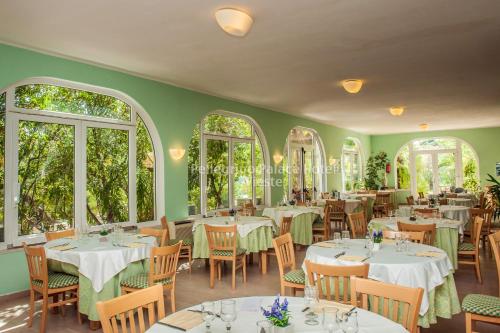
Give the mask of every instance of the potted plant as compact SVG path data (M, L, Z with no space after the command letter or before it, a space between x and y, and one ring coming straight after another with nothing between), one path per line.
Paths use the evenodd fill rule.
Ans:
M372 236L374 245L373 247L373 251L379 251L380 249L383 238L383 234L382 230L374 230Z
M278 295L275 300L270 310L268 310L261 308L264 316L269 320L274 327L274 333L289 333L293 332L293 327L290 321L290 313L288 309L288 302L286 297L280 305L280 296Z
M500 215L500 182L496 179L490 174L488 174L489 178L486 180L493 184L489 186L488 194L491 195L492 201L489 203L490 207L487 207L494 209L494 219L498 218Z
M384 152L380 152L374 156L370 156L367 162L366 171L365 184L365 188L369 190L377 190L381 187L386 185L386 174L385 172L387 163L389 162L387 155L388 154ZM383 180L381 174L382 169L384 171Z

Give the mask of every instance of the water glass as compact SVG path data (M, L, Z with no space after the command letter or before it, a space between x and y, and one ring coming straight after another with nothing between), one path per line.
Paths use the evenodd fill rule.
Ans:
M304 295L305 307L310 309L306 315L307 320L305 322L306 324L311 325L316 325L320 323L317 320L317 316L314 311L313 307L318 301L319 293L318 295L318 290L316 286L312 286L306 285L304 291Z
M345 314L345 313L340 316L339 320L340 326L343 332L346 333L357 333L358 331L358 321L357 312L353 311L350 315Z
M341 234L338 232L334 232L333 237L333 239L334 243L338 244L341 243Z
M257 325L257 333L272 333L273 329L273 326L271 322L267 320L261 320L256 323Z
M350 232L347 230L343 230L341 234L343 240L349 240L350 238Z
M236 301L231 299L227 300L222 300L221 303L221 320L226 323L226 330L229 331L231 330L231 323L236 320L237 315L236 308Z
M323 318L322 322L323 328L329 333L333 333L340 329L337 316L338 310L337 308L331 307L324 307L322 313L323 311Z
M214 302L208 301L207 302L203 302L201 305L201 309L205 326L207 331L209 331L211 326L212 321L215 319L215 306Z

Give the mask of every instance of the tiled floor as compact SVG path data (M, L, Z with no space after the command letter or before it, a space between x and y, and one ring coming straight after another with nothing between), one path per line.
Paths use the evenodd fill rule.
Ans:
M204 300L214 300L222 298L256 295L273 295L279 293L278 269L274 259L272 259L268 275L260 275L257 263L249 267L247 284L243 284L240 274L237 278L237 290L231 291L230 269L223 277L222 282L217 282L214 289L208 288L209 278L208 270L205 266L203 261L197 261L191 275L186 272L179 273L177 280L177 308L179 309L199 303ZM482 293L492 295L499 295L495 263L492 257L483 255L482 261L483 285L478 284L472 268L468 267L462 267L455 273L455 279L460 299L469 293ZM28 298L20 298L0 304L0 332L38 332L39 319L36 315L33 328L26 328ZM75 313L71 307L64 318L59 315L49 315L47 332L65 332L69 333L78 332L90 332L87 321L81 326L77 322ZM438 323L430 328L422 330L422 332L431 332L456 333L465 332L463 314L455 315L451 320L439 318ZM500 327L480 324L476 330L482 333L500 332ZM304 255L304 251L300 251L297 256L300 263ZM170 307L168 303L166 309L170 312Z

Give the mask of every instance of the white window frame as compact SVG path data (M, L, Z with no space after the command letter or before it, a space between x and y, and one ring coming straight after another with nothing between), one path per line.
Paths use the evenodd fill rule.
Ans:
M229 180L228 189L228 197L229 207L223 209L231 209L236 208L234 202L234 181L233 148L234 144L239 142L251 144L252 174L252 202L256 203L256 181L255 176L256 172L255 157L255 140L259 139L263 156L264 170L264 205L257 206L259 209L270 205L271 196L269 182L270 177L269 162L269 156L266 139L263 133L257 122L250 117L243 115L221 110L211 112L204 116L199 126L200 138L200 186L201 214L205 215L209 212L216 212L218 209L207 211L207 165L206 161L207 153L207 140L220 140L228 142L228 176ZM232 118L238 118L243 120L250 124L252 128L252 133L250 137L238 137L224 134L204 133L204 123L206 118L211 115L219 115Z
M4 89L0 90L0 94L6 91L5 150L5 173L4 210L5 214L4 229L5 242L0 244L0 249L10 246L18 246L25 242L29 244L45 242L44 234L38 234L18 236L17 204L15 202L15 197L18 191L17 179L18 157L18 121L22 120L73 125L75 129L75 146L74 205L74 226L78 231L86 222L86 140L87 128L92 127L115 129L128 131L129 139L129 198L128 221L118 223L125 226L135 225L142 227L159 224L159 219L164 211L164 164L162 144L157 130L151 118L137 102L127 95L116 90L80 83L48 77L37 77L23 80L15 83ZM114 97L124 102L130 106L130 121L52 111L19 108L15 106L15 91L16 87L30 84L44 84L76 89ZM136 219L137 215L136 198L136 137L137 115L141 118L151 138L155 159L154 171L155 187L154 220L137 223ZM93 226L90 230L100 228L97 226Z
M358 163L357 162L359 178L363 180L364 172L364 167L363 163L364 159L363 157L361 143L357 138L349 137L347 139L354 141L356 148L354 149L346 149L344 143L342 149L341 165L342 175L342 191L346 193L346 183L347 179L345 171L344 159L346 155L351 155L351 161L354 160L354 155L358 154L357 155ZM353 169L351 167L350 178L353 179L354 174Z

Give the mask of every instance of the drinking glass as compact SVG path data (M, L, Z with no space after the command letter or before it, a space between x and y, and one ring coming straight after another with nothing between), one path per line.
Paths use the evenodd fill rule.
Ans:
M343 230L341 234L342 239L345 240L349 240L350 238L350 232L347 230Z
M396 233L395 236L396 250L397 252L401 252L402 248L402 235L400 233Z
M349 315L343 313L339 320L341 329L345 333L357 333L358 331L358 323L357 312L353 312Z
M226 323L226 330L229 331L231 330L231 323L236 320L237 315L236 310L236 301L231 299L229 300L222 300L221 303L221 320Z
M212 321L215 319L215 306L214 302L208 301L207 302L203 302L201 305L201 310L203 315L203 319L205 323L206 330L209 331L211 326Z
M334 232L333 237L333 239L334 243L338 244L341 243L341 234L338 232Z
M273 329L273 326L271 322L267 320L260 320L262 321L258 321L257 324L258 330L257 328L257 333L272 333Z
M339 325L337 315L338 309L333 307L324 307L323 310L323 328L329 333L333 333L339 330Z
M316 286L310 286L306 285L304 291L304 296L305 304L306 308L309 308L308 312L306 315L307 320L305 322L306 324L311 325L315 325L319 324L317 317L318 317L315 313L313 308L316 303L317 303L318 299L318 290Z
M372 257L373 254L374 244L373 240L370 237L367 241L367 242L366 246L368 250L368 254L367 255L368 257Z

